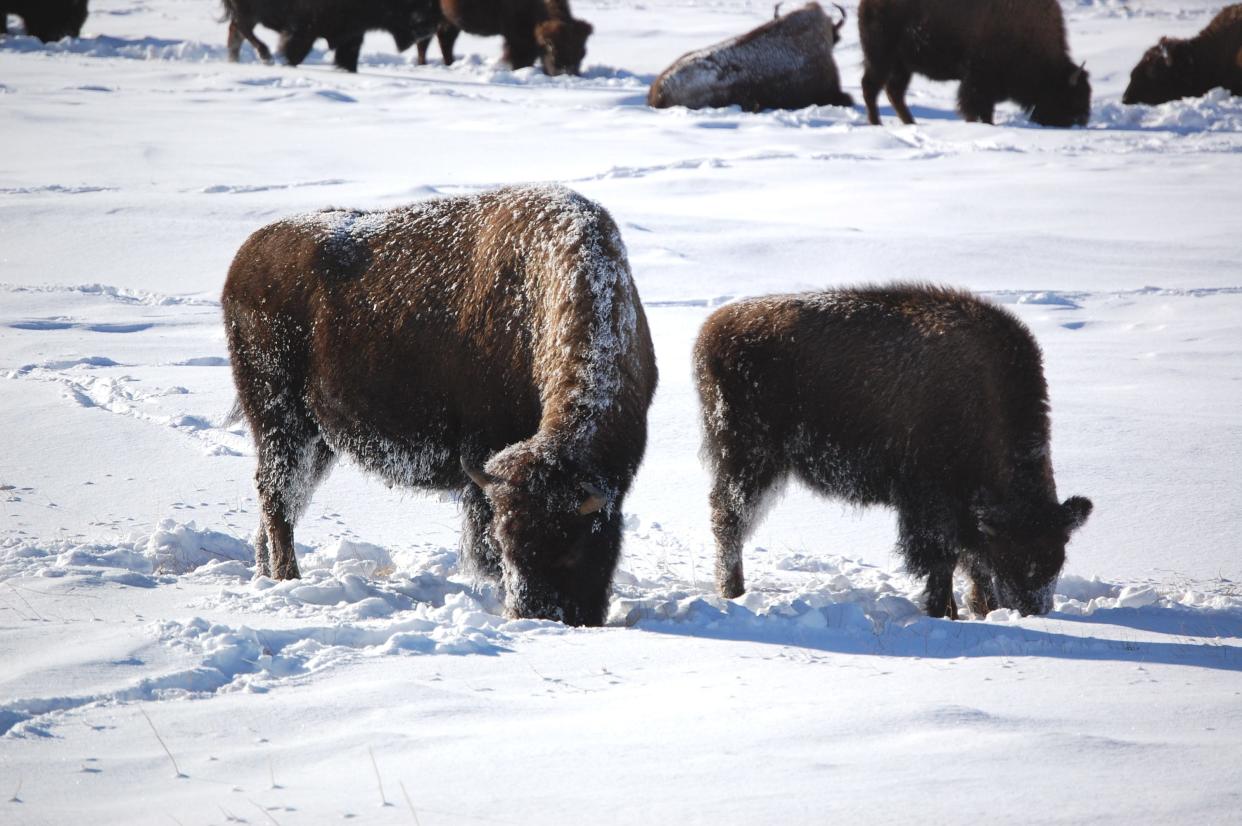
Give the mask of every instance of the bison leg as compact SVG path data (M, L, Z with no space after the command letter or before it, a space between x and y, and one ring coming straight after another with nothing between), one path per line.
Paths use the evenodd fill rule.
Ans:
M883 84L881 78L868 66L864 73L861 82L865 105L867 110L869 123L873 125L880 125L881 121L879 115L877 101L879 92Z
M453 49L456 40L460 33L460 29L446 22L439 24L436 33L444 64L446 66L451 65L454 61Z
M963 118L969 122L982 122L989 125L993 124L994 109L997 97L981 78L981 72L975 71L967 71L959 87L958 94L958 109Z
M334 49L334 63L337 67L356 74L361 49L364 37L360 35L340 41Z
M953 524L951 519L944 517L933 508L921 508L913 512L902 509L899 513L899 548L910 573L927 578L925 593L925 610L928 616L957 619L958 613L952 589L952 577L958 562L957 545L951 541L945 526Z
M462 553L462 569L472 574L493 580L499 580L501 576L501 553L492 540L490 531L493 512L484 492L478 485L469 482L463 492L462 500L463 514Z
M744 542L756 525L762 510L762 502L775 481L775 474L761 459L744 464L739 473L729 473L723 469L718 469L709 499L711 508L711 524L717 547L715 575L718 592L727 599L736 598L745 592L742 552Z
M256 481L262 510L262 529L266 529L267 539L262 550L256 542L256 563L261 565L260 550L264 551L270 575L278 579L291 579L300 577L293 546L293 527L306 508L315 489L331 467L335 455L316 433L308 438L295 439L277 429L256 430L261 433ZM290 427L296 431L304 428Z
M283 34L281 50L288 65L297 66L305 59L313 47L315 39L314 35L302 30L295 30Z
M430 36L416 41L417 61L417 65L421 66L427 63L426 58L427 52L432 39Z
M925 610L927 615L934 618L945 617L954 620L958 620L958 610L952 588L952 576L955 565L942 565L933 570L928 576L925 592Z
M915 121L906 103L905 98L912 74L909 68L902 66L898 66L891 71L885 86L886 94L896 113L903 123L914 125Z

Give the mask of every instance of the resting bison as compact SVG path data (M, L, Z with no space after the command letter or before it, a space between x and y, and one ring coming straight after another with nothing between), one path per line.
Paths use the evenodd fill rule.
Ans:
M853 99L841 90L839 77L832 52L845 18L845 10L838 5L842 19L834 25L817 2L805 6L767 23L743 35L682 56L661 74L651 86L647 103L656 109L677 106L699 108L737 105L748 111L767 109L794 109L812 105L853 106Z
M435 30L437 14L434 0L222 0L229 21L228 48L230 61L238 61L243 39L249 41L264 62L271 62L272 55L268 47L254 33L254 27L259 23L281 33L280 50L289 65L297 66L304 60L318 38L325 38L334 53L334 65L355 73L365 33L371 30L384 30L393 35L398 51L403 51Z
M238 250L224 286L222 305L238 400L258 445L256 480L263 515L255 546L258 572L282 578L298 577L292 528L336 456L343 453L392 484L463 493L463 560L478 573L500 580L506 609L512 616L552 618L580 626L601 624L620 544L623 500L645 450L647 411L658 379L649 332L617 228L604 208L562 187L511 187L475 196L444 198L389 211L328 210L280 221L256 231Z
M1161 38L1158 44L1147 51L1132 72L1130 82L1122 97L1125 104L1157 104L1186 97L1197 97L1216 87L1225 87L1232 95L1242 95L1242 3L1224 8L1196 37L1188 39Z
M88 14L88 0L0 0L0 34L7 34L7 15L11 13L22 18L26 33L45 42L57 41L65 37L78 37Z
M436 32L445 65L452 65L453 59L452 48L460 31L483 36L501 35L505 39L502 59L515 69L531 66L538 60L547 75L578 74L586 52L586 42L594 28L587 22L574 18L567 0L438 0L442 19ZM425 65L427 48L430 41L429 36L418 43L418 64Z
M858 504L886 504L897 509L900 548L909 571L926 579L926 613L957 618L951 575L960 562L973 582L969 605L978 615L998 607L1013 607L1025 614L1048 612L1068 537L1091 513L1091 501L1077 496L1058 504L1049 451L1048 401L1039 348L1024 326L1003 309L964 293L940 288L898 285L751 299L722 307L707 320L697 340L694 359L705 430L704 454L714 474L710 500L718 556L716 574L719 591L728 599L744 593L741 545L758 520L766 497L791 474L817 491Z
M904 99L913 72L941 81L959 79L958 110L966 120L992 124L995 103L1009 98L1024 108L1033 122L1048 126L1086 125L1089 115L1091 93L1087 71L1070 61L1063 17L1057 0L861 0L858 13L861 44L864 52L863 94L871 124L880 124L876 100L882 86L902 122L915 123Z

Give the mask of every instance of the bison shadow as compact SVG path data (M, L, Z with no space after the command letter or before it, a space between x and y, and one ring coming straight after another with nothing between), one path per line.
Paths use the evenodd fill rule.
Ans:
M746 642L801 648L839 654L946 659L968 657L1042 658L1126 662L1144 665L1175 665L1242 671L1242 646L1207 640L1211 637L1242 638L1242 615L1237 611L1155 607L1101 610L1088 617L1052 613L1045 620L1058 623L1058 630L1034 627L1029 619L1021 623L946 620L898 614L892 617L874 609L867 613L858 603L835 603L814 609L796 599L785 613L756 613L737 603L697 599L671 617L644 615L633 623L639 631L723 641ZM1077 633L1070 623L1109 625L1118 631L1112 634ZM1171 641L1136 639L1122 628L1170 635Z

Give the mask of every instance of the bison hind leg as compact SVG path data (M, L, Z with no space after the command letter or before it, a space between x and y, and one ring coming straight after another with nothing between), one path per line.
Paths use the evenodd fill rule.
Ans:
M717 467L709 500L711 508L711 524L717 547L715 575L718 592L727 599L737 598L745 592L742 552L743 544L763 515L764 506L778 480L776 468L764 457L753 456L749 461L732 470Z
M293 528L308 505L313 493L332 466L335 455L316 432L307 438L293 439L282 436L263 439L260 444L256 480L261 506L261 531L266 533L265 541L256 541L256 573L280 579L294 579L300 576L293 543Z
M912 72L908 67L897 65L890 72L885 85L885 92L895 112L904 124L914 124L915 120L906 103L905 96L911 80Z

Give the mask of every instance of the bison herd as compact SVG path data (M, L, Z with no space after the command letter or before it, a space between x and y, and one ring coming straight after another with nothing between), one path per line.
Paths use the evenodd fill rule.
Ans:
M915 122L904 96L914 73L940 81L959 80L958 111L964 119L991 124L996 103L1008 100L1017 103L1035 124L1064 127L1086 125L1090 111L1091 87L1085 65L1071 59L1059 0L858 0L858 31L863 53L862 93L870 124L880 124L877 98L881 89L904 124ZM437 37L445 65L454 62L453 47L459 32L503 38L502 59L514 69L537 65L548 75L579 74L593 26L572 15L568 0L221 0L228 25L228 55L237 62L243 42L249 42L263 61L272 62L273 52L253 31L260 24L279 33L278 52L291 67L302 62L318 39L326 40L336 66L355 73L364 36L369 31L388 31L400 52L417 43L419 65L424 64L431 39ZM737 37L683 55L655 79L648 94L649 106L699 108L737 105L747 111L824 105L853 106L853 99L842 90L833 54L847 16L842 6L834 23L817 2L780 15L778 5L772 21ZM1201 95L1218 86L1242 96L1242 3L1224 7L1201 33L1190 39L1161 38L1134 67L1122 103L1154 104ZM27 33L46 41L78 36L88 13L87 0L0 0L0 34L7 33L7 14L21 16Z
M374 212L332 209L279 221L255 231L237 252L226 280L221 303L239 406L255 439L261 516L255 547L258 574L295 578L294 525L338 456L346 456L393 485L460 493L463 513L462 560L466 568L497 583L507 614L590 626L603 623L622 540L622 506L643 457L657 370L651 337L617 226L604 208L561 186L519 186ZM900 552L909 571L925 579L925 609L930 616L958 618L951 577L959 568L971 582L966 607L977 615L1005 606L1027 615L1048 612L1070 535L1091 515L1092 503L1079 495L1059 501L1050 456L1049 402L1038 344L1014 315L969 293L931 286L897 284L748 299L724 306L706 320L693 347L720 593L732 599L745 591L741 550L773 492L789 477L849 503L887 505L897 514ZM1071 59L1058 0L860 0L857 17L864 58L862 92L870 123L879 123L877 97L882 88L902 122L914 122L904 94L914 73L959 82L958 109L965 119L991 123L996 102L1012 99L1042 126L1084 125L1090 110L1087 69ZM296 66L319 38L327 40L337 66L354 72L365 33L387 30L401 51L418 43L420 64L434 35L448 64L458 31L503 37L504 59L516 68L538 63L547 74L579 72L592 26L572 16L567 0L224 0L231 58L247 40L265 61L273 52L253 32L259 24L278 32L285 61ZM740 36L682 56L651 84L650 106L774 108L851 104L831 55L846 21L811 2ZM1124 102L1157 103L1223 86L1242 95L1242 4L1225 8L1195 39L1161 39L1134 68ZM29 33L46 41L79 34L87 0L0 0L0 23L17 13Z

